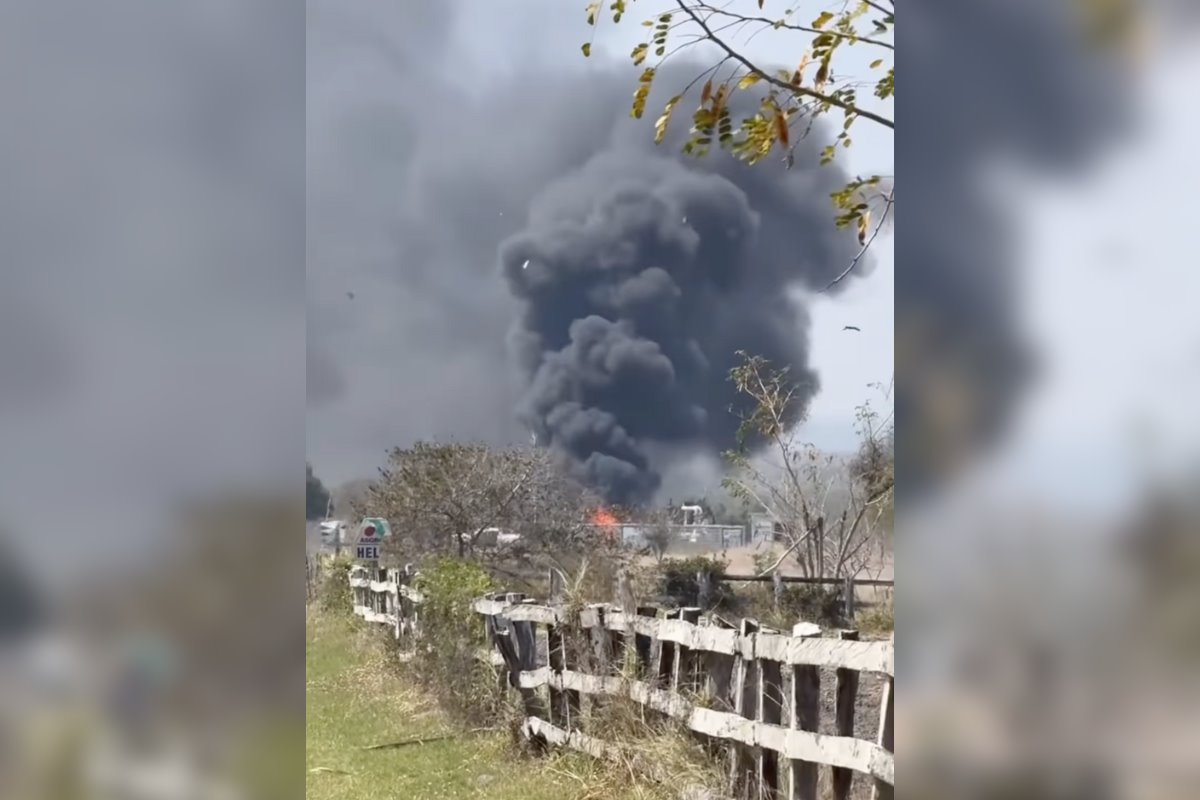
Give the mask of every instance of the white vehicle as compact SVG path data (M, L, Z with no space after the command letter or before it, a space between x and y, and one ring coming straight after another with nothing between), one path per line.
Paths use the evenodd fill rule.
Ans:
M336 520L325 520L320 523L320 534L322 542L328 544L346 544L348 541L348 526L344 521Z
M520 534L502 529L498 527L488 527L480 530L477 538L470 532L459 535L464 542L470 543L474 537L477 545L485 547L490 546L498 546L510 544L521 539Z

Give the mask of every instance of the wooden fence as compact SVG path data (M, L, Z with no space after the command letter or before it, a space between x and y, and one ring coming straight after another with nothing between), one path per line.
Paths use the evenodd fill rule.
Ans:
M524 729L527 736L605 757L613 745L589 735L587 706L606 696L626 696L648 708L681 721L702 739L722 746L727 754L730 793L736 797L818 800L821 770L828 771L827 788L834 800L849 799L855 772L869 782L873 799L893 798L894 778L893 731L894 641L860 641L853 630L826 637L816 625L802 623L786 634L746 619L734 626L716 617L705 617L698 608L664 610L644 605L628 612L610 605L591 605L580 611L540 603L510 592L478 599L473 608L482 616L489 645L487 659L506 670L508 687L519 693L525 712ZM419 597L402 571L356 569L350 574L356 615L390 627L402 643L413 647L419 636ZM871 739L856 738L855 715L861 673L875 673L883 684ZM822 670L830 672L835 683L832 725L822 725Z

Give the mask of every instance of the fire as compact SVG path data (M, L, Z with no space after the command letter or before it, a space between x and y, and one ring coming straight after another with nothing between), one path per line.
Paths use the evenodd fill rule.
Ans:
M618 519L610 512L605 509L598 509L591 515L591 520L592 524L605 527L616 527L619 523Z

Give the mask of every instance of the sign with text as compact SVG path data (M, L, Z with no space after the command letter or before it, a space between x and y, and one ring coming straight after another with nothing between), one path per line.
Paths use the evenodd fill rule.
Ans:
M355 557L357 561L375 562L379 561L379 547L381 540L390 534L386 520L375 518L365 518L360 525Z

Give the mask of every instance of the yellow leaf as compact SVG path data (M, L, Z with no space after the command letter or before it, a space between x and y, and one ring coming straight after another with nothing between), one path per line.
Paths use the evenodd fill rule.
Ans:
M789 145L789 129L787 117L781 109L776 109L775 123L778 137L783 146L786 147Z
M631 53L632 60L635 65L641 65L645 60L648 50L648 44L643 43L636 46Z
M868 66L872 69L876 69L882 65L883 61L882 59L876 59Z
M663 113L658 119L655 124L655 143L657 144L662 142L665 136L670 119L674 109L683 97L680 95L676 95L670 99L666 105Z
M710 78L703 86L701 98L701 105L705 104L712 98L712 81Z
M722 108L723 108L729 95L729 89L728 84L722 84L717 89L713 104L713 109L718 112Z
M835 15L831 12L826 11L821 13L812 23L812 28L820 29L834 18Z
M824 60L821 64L818 70L815 80L815 84L818 89L825 84L829 77L829 60Z
M599 2L592 2L586 7L587 19L588 25L594 25L596 17L601 5Z
M582 52L585 57L590 57L591 49L591 43L584 43L581 47Z
M743 77L738 84L738 88L744 90L749 88L761 80L761 75L755 72L751 72Z
M865 245L869 223L869 211L863 211L857 222L857 228L858 240L860 244Z

